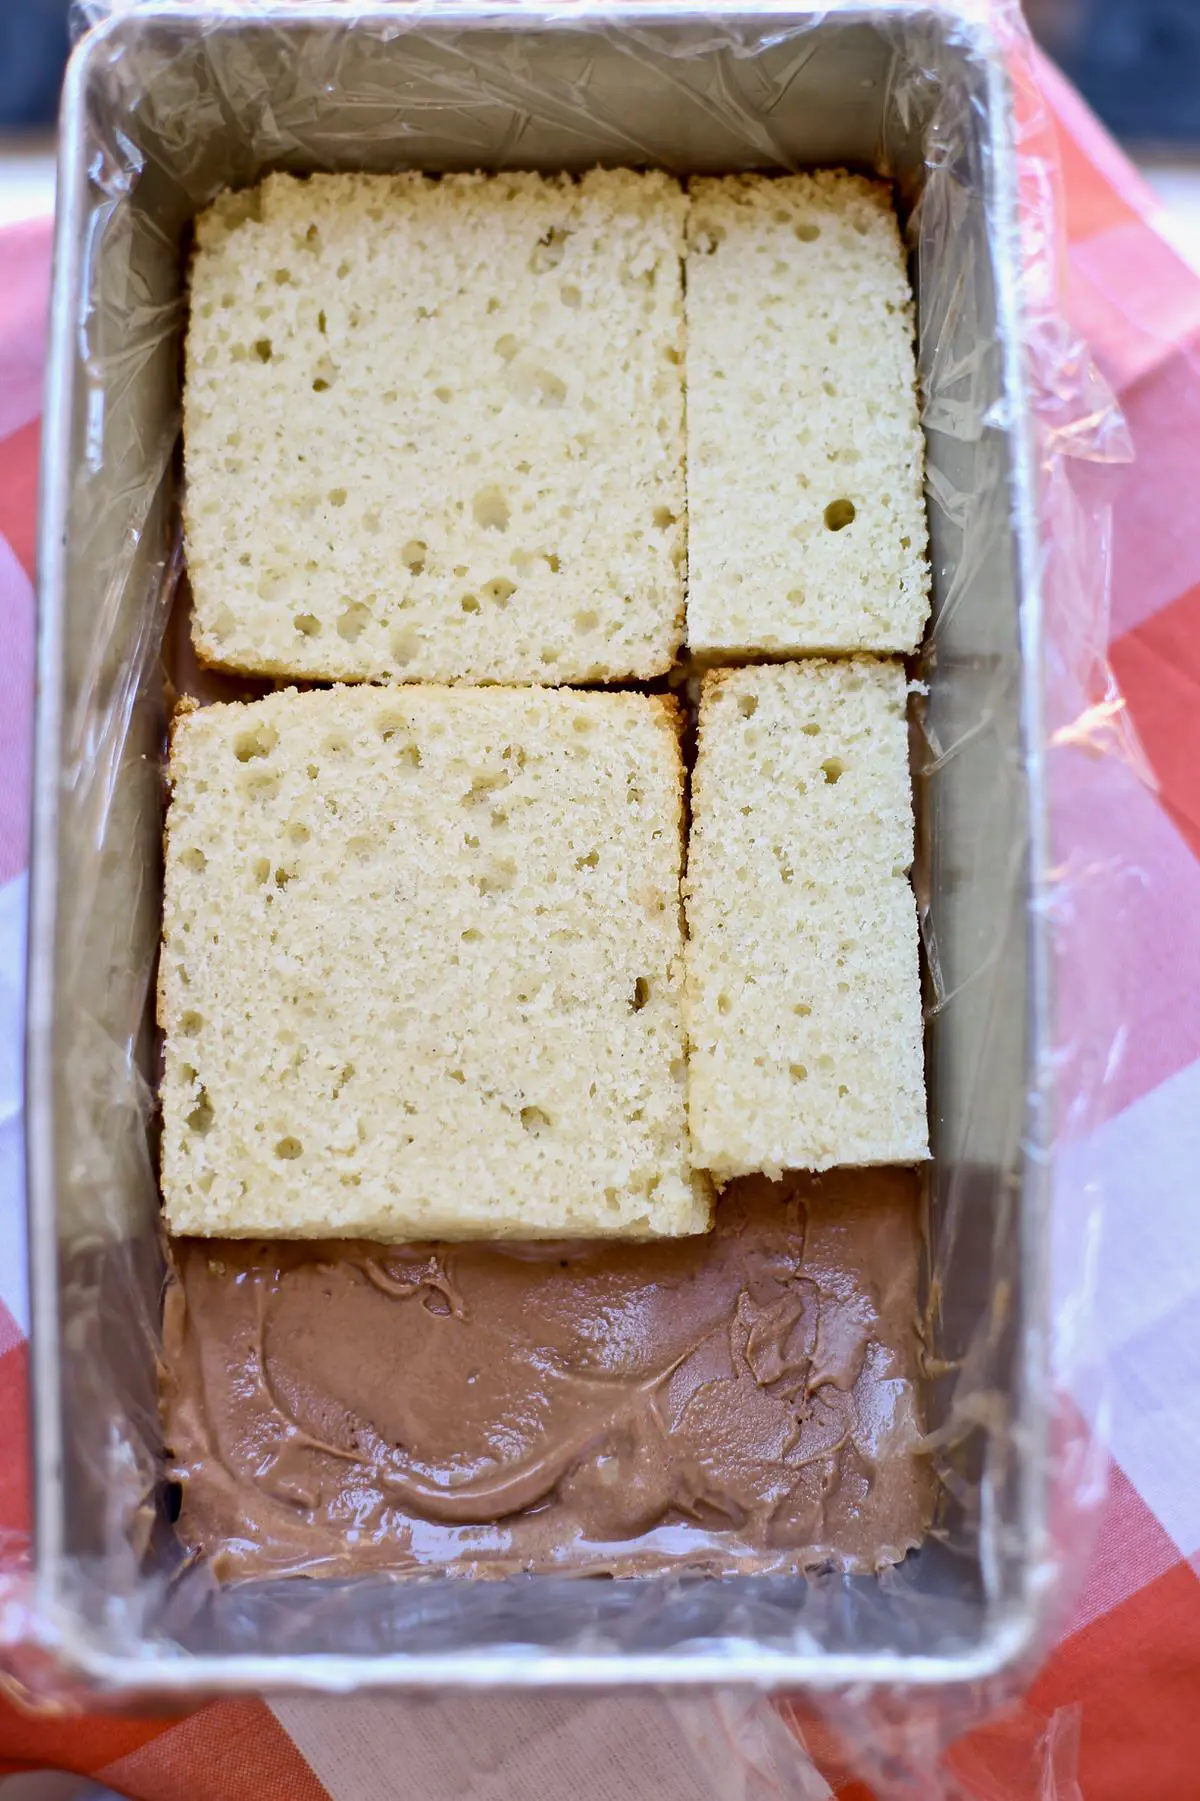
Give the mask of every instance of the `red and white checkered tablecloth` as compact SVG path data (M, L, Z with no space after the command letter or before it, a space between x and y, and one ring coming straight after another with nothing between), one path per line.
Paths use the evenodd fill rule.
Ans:
M971 1801L1200 1801L1200 886L1200 279L1160 235L1156 200L1059 75L1041 64L1040 81L1059 137L1067 193L1070 315L1125 409L1138 459L1117 496L1111 657L1154 780L1111 771L1091 853L1143 873L1130 889L1113 955L1130 1007L1121 1062L1086 1154L1106 1175L1108 1201L1097 1282L1096 1328L1109 1361L1109 1493L1075 1618L1017 1714L960 1742L948 1759ZM544 1797L739 1797L764 1792L871 1801L828 1733L808 1736L820 1777L800 1757L786 1782L756 1775L744 1714L723 1714L711 1703L599 1697L425 1701L354 1700L220 1701L183 1720L29 1719L0 1707L0 1771L50 1766L87 1773L125 1795L156 1801L375 1801L390 1796L540 1800ZM0 231L0 1547L18 1543L27 1521L26 1329L20 1102L20 1027L33 671L35 497L51 232L49 220Z

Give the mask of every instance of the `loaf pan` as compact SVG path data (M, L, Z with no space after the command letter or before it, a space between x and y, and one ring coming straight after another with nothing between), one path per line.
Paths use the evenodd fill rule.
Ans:
M1047 1016L1037 566L1019 310L1017 200L1010 95L997 46L945 7L701 10L684 5L577 1L568 8L136 4L113 12L78 44L66 77L40 535L39 687L28 1006L28 1183L32 1261L37 1636L54 1651L64 1686L177 1701L237 1690L637 1683L802 1687L969 1682L1007 1667L1038 1645L1049 1564L1047 1380ZM597 163L663 166L682 175L839 164L892 178L913 247L935 596L914 739L933 1159L928 1180L928 1421L941 1498L929 1543L887 1578L263 1582L227 1587L180 1577L163 1473L155 1388L162 1278L154 1143L152 982L160 922L163 729L170 696L161 650L178 574L180 354L189 223L222 186L255 183L268 169L585 169Z

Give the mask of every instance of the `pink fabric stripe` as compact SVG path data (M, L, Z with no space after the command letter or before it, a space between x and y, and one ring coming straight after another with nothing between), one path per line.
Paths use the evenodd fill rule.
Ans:
M1147 225L1133 223L1112 228L1073 247L1067 291L1072 324L1087 340L1098 365L1113 387L1121 392L1179 354L1180 346L1200 331L1200 280L1172 247Z
M1111 754L1102 758L1083 748L1059 754L1054 765L1054 838L1059 861L1056 910L1072 915L1068 955L1057 970L1059 1039L1066 1047L1059 1089L1065 1096L1094 1089L1098 1098L1087 1119L1076 1122L1072 1136L1095 1127L1200 1058L1200 864L1152 792Z
M31 581L5 539L0 535L0 750L0 884L8 881L28 865L33 695L34 595Z
M26 221L0 232L0 438L7 436L39 415L41 410L45 362L53 221L47 220Z
M1123 1471L1115 1462L1109 1468L1108 1493L1083 1585L1066 1636L1075 1633L1166 1572L1180 1559L1178 1549Z
M1124 476L1117 498L1114 526L1112 633L1114 639L1136 628L1200 584L1200 533L1196 526L1196 456L1200 438L1200 333L1192 345L1180 345L1159 361L1157 367L1120 396L1133 439L1136 462ZM1200 674L1200 646L1197 642L1190 662ZM1200 295L1200 280L1193 284Z

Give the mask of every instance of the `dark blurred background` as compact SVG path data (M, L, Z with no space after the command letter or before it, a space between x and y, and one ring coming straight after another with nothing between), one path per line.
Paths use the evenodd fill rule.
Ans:
M1200 0L1027 0L1027 14L1044 44L1118 136L1134 146L1194 147L1200 155ZM52 124L67 43L67 0L0 0L0 132L7 136Z
M1026 13L1036 34L1116 135L1135 148L1200 148L1200 0L1026 0Z
M59 88L68 45L67 24L68 0L0 0L0 132L9 135L51 125L56 114Z

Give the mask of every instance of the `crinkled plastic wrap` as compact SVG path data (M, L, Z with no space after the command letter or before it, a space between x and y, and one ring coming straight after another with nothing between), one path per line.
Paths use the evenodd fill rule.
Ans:
M1084 1129L1112 1068L1120 1021L1104 956L1114 874L1073 856L1069 804L1077 759L1126 755L1103 661L1108 551L1105 469L1127 455L1122 423L1058 315L1054 175L1015 5L704 9L652 0L617 6L175 4L92 5L67 83L42 522L40 693L30 995L29 1170L34 1266L37 1500L36 1575L12 1569L6 1618L15 1677L33 1697L81 1704L97 1692L190 1697L240 1687L596 1683L720 1684L727 1700L686 1703L697 1733L720 1731L788 1793L814 1793L804 1744L896 1794L958 1793L935 1769L943 1745L981 1710L1017 1692L1055 1630L1096 1496L1095 1434L1057 1399L1087 1350L1087 1249L1098 1216L1093 1193L1064 1195L1080 1269L1051 1270L1053 1149ZM923 1550L883 1578L476 1582L278 1581L220 1587L183 1563L166 1514L156 1393L162 1271L155 1172L152 984L159 927L163 733L173 674L163 650L177 589L180 359L188 224L222 186L252 183L268 168L585 168L595 163L661 165L680 174L850 164L893 178L913 249L935 594L914 741L932 1139L925 1288L927 1449L938 1475L938 1516ZM1047 1794L1071 1756L1068 1730L1030 1760L1030 1793ZM795 1706L737 1696L802 1689ZM1050 795L1066 803L1052 835Z

